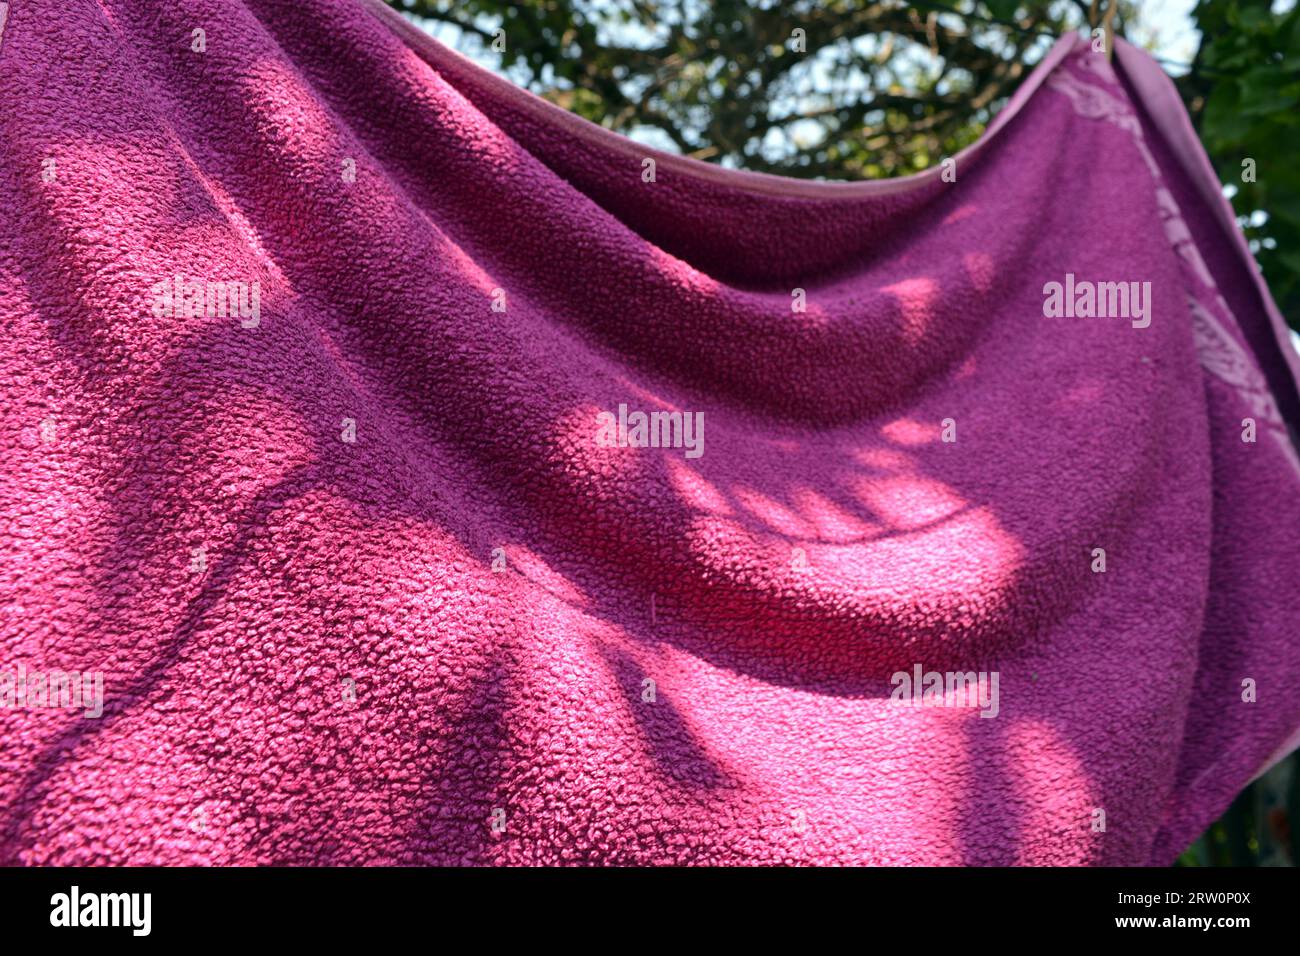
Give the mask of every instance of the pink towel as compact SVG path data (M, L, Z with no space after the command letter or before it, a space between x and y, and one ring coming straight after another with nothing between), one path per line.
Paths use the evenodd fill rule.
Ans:
M1113 64L1081 38L1062 38L978 143L921 175L881 183L812 183L721 169L655 152L574 118L443 48L373 0L13 0L0 39L0 374L0 862L152 864L1167 864L1288 744L1300 723L1300 472L1287 428L1300 420L1295 368L1277 315L1170 84L1145 54L1122 45Z

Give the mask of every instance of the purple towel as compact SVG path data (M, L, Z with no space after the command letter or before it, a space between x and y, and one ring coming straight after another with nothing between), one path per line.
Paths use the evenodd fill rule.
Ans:
M444 48L374 0L12 0L0 49L0 863L261 864L472 863L1167 864L1295 739L1300 722L1300 467L1287 428L1300 420L1296 367L1279 317L1170 83L1143 52L1121 44L1113 64L1081 38L1062 38L976 145L912 178L853 184L805 182L722 169L650 150L564 113Z

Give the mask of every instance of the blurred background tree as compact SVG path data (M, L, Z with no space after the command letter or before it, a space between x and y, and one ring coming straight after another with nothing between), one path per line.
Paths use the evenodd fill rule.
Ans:
M1202 141L1227 189L1273 294L1293 328L1300 328L1300 166L1289 153L1296 148L1300 111L1300 10L1292 3L1288 11L1265 0L1210 0L1198 4L1193 14L1203 37L1188 73L1177 81ZM1242 160L1249 158L1257 163L1257 182L1241 182Z
M938 0L913 4L836 0L385 0L442 40L547 99L593 122L653 146L728 166L799 177L858 179L905 175L928 167L972 142L1061 33L1109 23L1116 34L1149 46L1156 37L1144 17L1151 6L1122 0L1108 16L1109 0ZM1276 299L1294 328L1300 328L1300 164L1288 155L1300 117L1300 12L1293 0L1201 0L1189 14L1199 34L1189 62L1161 60L1174 79ZM1294 757L1239 796L1227 813L1179 860L1186 865L1277 864L1300 860L1300 772ZM1242 160L1255 160L1256 182L1242 183Z
M388 0L415 19L453 25L455 45L546 98L608 128L673 151L730 166L796 176L850 179L898 175L922 169L970 142L1060 32L1078 26L1089 15L1087 3L936 3L917 6L837 0L712 0L528 0L509 4L486 0ZM496 29L504 30L504 50L492 51L491 42Z

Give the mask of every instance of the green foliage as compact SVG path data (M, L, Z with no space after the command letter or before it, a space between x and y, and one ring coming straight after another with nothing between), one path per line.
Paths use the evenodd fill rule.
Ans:
M972 141L1057 34L1081 24L1085 5L1065 2L931 2L916 6L848 0L710 0L525 0L513 3L452 0L388 0L394 6L419 20L455 25L490 62L536 92L594 122L701 159L786 175L848 179L901 175L927 167ZM504 49L494 54L490 43L497 29L504 32Z
M1300 6L1280 15L1272 12L1269 0L1203 0L1193 13L1204 37L1190 73L1178 83L1222 182L1237 189L1231 198L1275 299L1293 326L1300 329L1300 166L1293 158L1300 118ZM1243 182L1243 160L1254 160L1256 182Z

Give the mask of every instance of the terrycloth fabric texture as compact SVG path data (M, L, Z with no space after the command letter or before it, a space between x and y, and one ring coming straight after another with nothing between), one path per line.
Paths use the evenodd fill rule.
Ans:
M1168 864L1285 745L1300 723L1300 477L1287 432L1300 410L1279 317L1247 257L1170 85L1143 54L1123 46L1113 66L1080 37L1062 40L976 146L924 175L882 184L816 184L717 169L656 153L570 117L425 38L373 1L13 0L0 42L0 522L0 670L103 672L103 715L12 700L0 712L0 862L38 864L687 863ZM1045 285L1073 281L1150 283L1149 319L1047 315ZM893 675L918 669L999 677L996 717L949 694L914 705ZM635 413L703 414L703 445L638 448ZM216 306L215 283L258 283L257 315ZM622 405L633 434L604 431Z

